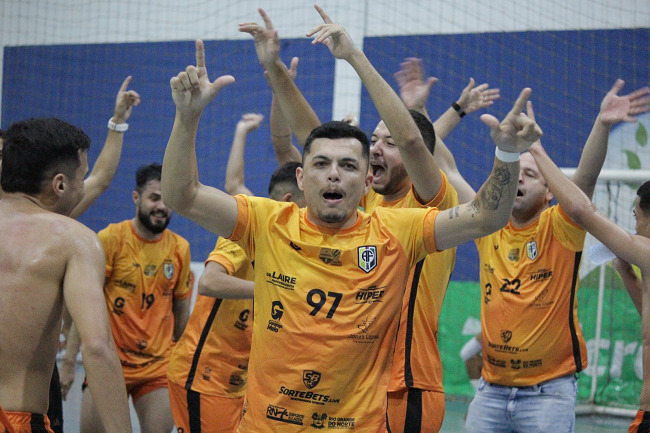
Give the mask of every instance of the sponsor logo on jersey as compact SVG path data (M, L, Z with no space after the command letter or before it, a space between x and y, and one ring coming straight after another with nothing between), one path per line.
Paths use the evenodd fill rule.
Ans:
M374 269L377 265L377 251L376 246L359 246L358 249L358 265L364 272L368 273Z
M237 387L239 387L245 384L245 382L241 376L237 374L232 374L229 379L229 385Z
M328 429L340 429L353 430L355 427L355 418L345 417L330 417L328 421Z
M341 252L342 251L338 249L322 248L319 254L319 257L324 263L335 266L341 266L342 262L340 260Z
M211 371L213 370L209 367L205 367L202 375L202 379L205 380L210 380L211 376Z
M283 304L279 301L273 301L271 307L271 315L272 319L268 321L267 329L273 332L277 333L283 327L280 321L284 312Z
M499 248L499 245L497 244L498 245L493 245L494 252L495 250L496 252Z
M123 280L115 280L114 283L117 286L123 289L125 289L129 291L129 292L133 292L134 291L136 287L133 283Z
M136 262L134 262L133 261L132 266L137 269L138 268L140 267L140 264Z
M266 273L267 279L267 283L271 284L278 287L288 290L294 290L296 282L296 277L281 273L281 272L274 271L269 273L269 272Z
M515 370L519 370L521 367L521 360L511 359L510 360L510 368Z
M539 270L533 273L531 273L530 280L533 281L540 281L545 280L551 278L553 273L552 270L548 269L539 269Z
M553 299L547 299L549 292L548 287L545 287L540 293L536 295L531 305L535 308L548 308L554 304Z
M511 261L519 261L520 257L520 250L517 248L513 249L511 249L508 254L508 259Z
M170 261L166 261L163 265L163 272L165 277L169 280L171 280L174 274L174 264Z
M373 286L366 288L359 289L359 290L355 298L356 304L360 304L364 303L371 304L377 302L382 302L383 297L385 293L386 286L382 287Z
M156 265L150 264L145 266L144 271L143 271L146 276L150 277L154 275L155 275L157 267Z
M321 377L321 373L317 371L311 370L304 370L303 373L303 382L308 389L312 389L317 386L320 381Z
M316 412L315 411L312 415L312 422L311 427L313 427L316 429L323 429L325 425L325 421L327 418L327 414L325 413L320 414Z
M489 263L485 263L483 268L484 272L492 274L494 273L494 268L490 266L490 264Z
M304 415L294 413L290 412L285 408L280 406L272 405L268 405L267 408L266 418L290 424L303 425Z
M148 344L146 340L139 340L137 343L137 348L141 351L147 348Z
M294 250L299 251L301 251L301 247L300 247L293 242L291 240L289 244Z
M520 347L516 346L511 346L507 344L496 344L488 341L488 347L498 352L507 353L520 353L527 352L527 349L521 349Z
M349 335L348 338L352 340L356 343L373 343L379 339L379 335L377 334L370 333L370 329L376 320L376 317L368 317L358 324L357 323L357 327L361 333L354 333Z
M336 398L332 398L331 396L310 391L298 390L288 388L284 386L280 386L279 393L289 397L292 400L306 402L319 405L325 405L325 403L340 403L340 399Z
M124 312L124 306L125 302L124 298L120 297L117 297L113 302L113 310L112 308L113 313L119 316L123 314Z
M240 312L238 320L235 321L234 326L237 328L241 330L246 330L248 327L247 322L250 315L250 311L249 309L245 309Z
M501 333L501 337L504 343L508 343L511 339L512 335L512 331L508 330L502 330Z
M487 356L487 360L489 364L495 366L495 367L504 368L506 367L506 362L503 360L498 359L488 354Z

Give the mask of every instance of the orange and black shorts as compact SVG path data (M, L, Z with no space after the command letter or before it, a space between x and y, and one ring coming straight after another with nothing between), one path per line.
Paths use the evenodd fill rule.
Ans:
M650 432L650 412L646 412L642 410L639 410L633 422L628 429L628 433L646 433Z
M9 421L15 433L54 433L50 426L50 422L47 415L22 412L15 412L7 411L6 414ZM10 431L8 428L6 431Z

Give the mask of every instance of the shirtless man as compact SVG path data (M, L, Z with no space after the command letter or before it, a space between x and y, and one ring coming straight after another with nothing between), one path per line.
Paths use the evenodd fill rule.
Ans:
M45 432L50 430L47 416L48 390L57 350L62 309L65 305L79 328L86 371L94 383L91 391L101 403L101 417L107 432L131 432L131 427L124 383L116 378L121 370L111 335L103 299L103 281L104 255L97 236L88 228L67 217L84 196L84 177L88 170L87 155L90 139L79 129L60 120L49 118L16 122L3 133L3 166L2 181L3 197L0 201L0 236L5 244L13 247L0 250L0 337L3 346L0 352L0 403L17 432Z

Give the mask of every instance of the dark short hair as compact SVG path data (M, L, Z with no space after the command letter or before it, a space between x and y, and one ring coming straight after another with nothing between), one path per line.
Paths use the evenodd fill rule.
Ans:
M428 150L433 154L435 149L436 139L435 131L432 123L426 116L419 112L409 108L409 112L419 130L421 135Z
M57 118L33 118L14 123L2 133L3 147L1 186L5 193L20 192L33 195L41 193L43 184L59 173L63 173L67 176L73 178L80 164L79 151L89 149L91 139L79 128Z
M369 153L370 143L364 131L343 121L331 121L322 124L311 131L304 145L303 152L303 164L306 156L310 152L312 142L319 138L335 139L346 138L352 138L358 140L361 144L363 158L367 161L369 161Z
M139 167L136 172L136 191L141 194L149 181L154 180L160 181L162 168L160 164L156 163L152 163L147 165Z
M273 196L273 191L280 185L285 185L289 186L293 189L298 190L298 186L296 176L296 172L297 168L303 165L299 162L287 162L276 169L273 173L270 180L268 190L269 196Z
M637 189L637 194L639 197L639 207L646 215L650 214L650 181L647 181Z

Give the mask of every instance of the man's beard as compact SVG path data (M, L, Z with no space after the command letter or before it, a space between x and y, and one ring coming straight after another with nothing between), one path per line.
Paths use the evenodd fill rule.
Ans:
M139 210L138 211L138 219L143 226L153 234L157 234L161 233L165 230L169 223L171 219L171 215L167 215L164 223L159 224L155 224L151 221L150 214L146 214Z

